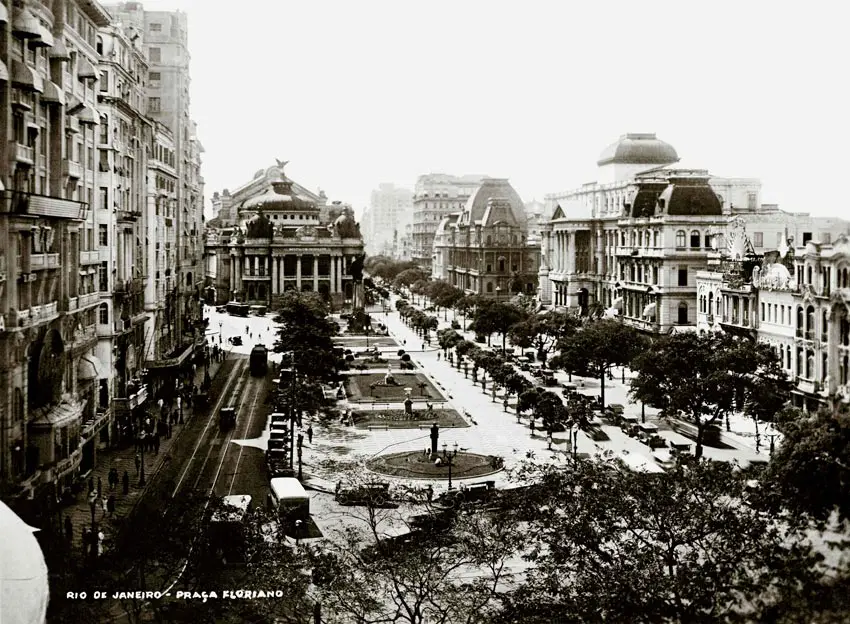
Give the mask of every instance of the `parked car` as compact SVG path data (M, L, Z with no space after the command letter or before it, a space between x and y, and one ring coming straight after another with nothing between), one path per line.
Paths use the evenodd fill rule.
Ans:
M342 505L369 505L381 507L392 506L398 506L391 502L391 496L389 490L389 483L385 482L371 482L365 484L354 486L356 487L345 488L338 484L335 496L335 500Z
M465 484L461 484L459 488L450 490L442 494L437 500L441 504L447 507L453 507L465 504L486 501L491 499L496 491L495 485L495 481L488 481L481 483L477 483L469 485Z

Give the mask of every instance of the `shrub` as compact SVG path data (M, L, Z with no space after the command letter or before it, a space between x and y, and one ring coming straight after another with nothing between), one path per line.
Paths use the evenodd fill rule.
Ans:
M451 328L456 330L461 328L461 326L459 322L455 320L452 320L451 323Z

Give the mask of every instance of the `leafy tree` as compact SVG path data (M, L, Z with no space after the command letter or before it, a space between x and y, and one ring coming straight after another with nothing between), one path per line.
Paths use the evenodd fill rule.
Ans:
M696 455L701 457L706 427L721 420L735 409L736 401L756 413L761 412L760 401L764 400L774 406L779 396L784 403L790 395L790 387L782 371L776 368L776 355L768 345L712 332L704 334L687 333L670 335L657 339L651 348L635 358L632 365L638 375L631 381L631 394L635 399L663 410L670 417L681 415L697 428ZM772 371L763 376L762 371Z
M281 326L274 349L278 353L291 353L291 359L299 376L321 379L329 379L335 377L337 360L333 353L333 337L338 333L338 325L328 318L329 309L319 294L293 291L288 291L284 294L281 306L275 319Z
M437 330L437 337L439 346L443 349L444 355L447 354L448 350L453 348L464 340L462 336L458 332L452 329Z
M599 378L601 383L600 396L603 409L605 405L605 378L613 366L628 364L636 355L644 350L646 346L645 340L631 327L616 320L603 319L586 324L578 331L570 335L559 343L560 354L552 359L551 365L575 374L584 375Z
M545 363L551 350L559 343L575 333L581 323L580 317L561 311L550 311L539 315L533 315L511 326L508 334L512 344L523 349L535 348L538 360Z
M408 268L397 274L393 281L393 286L397 288L403 287L406 288L410 288L415 283L422 280L426 280L428 276L421 268Z
M509 595L502 621L544 622L551 621L590 622L673 622L766 621L760 615L783 597L801 597L820 580L817 564L823 559L813 552L806 538L787 530L768 515L743 504L745 481L728 463L692 461L679 464L668 474L652 476L627 470L624 464L577 459L572 471L550 465L525 466L519 476L542 485L506 512L530 518L527 534L531 540L526 557L532 565L523 584Z
M807 414L794 408L785 409L777 416L776 427L784 436L771 458L765 478L766 490L777 495L784 506L794 512L814 519L822 523L827 521L835 511L842 520L850 520L850 413L844 404L834 410L825 408L815 413Z
M527 318L527 313L509 303L497 302L486 303L482 301L478 305L470 329L477 333L487 335L489 344L489 336L493 333L498 333L502 335L502 347L504 350L508 332L513 325Z

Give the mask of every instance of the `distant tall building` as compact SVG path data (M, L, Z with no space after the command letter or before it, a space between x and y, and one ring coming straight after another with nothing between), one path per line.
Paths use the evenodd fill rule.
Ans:
M174 263L154 273L154 289L148 292L148 307L160 287L164 296L155 304L170 312L176 309L174 333L178 341L166 352L160 352L150 343L146 351L153 356L148 362L148 369L164 372L191 355L193 344L203 338L200 302L204 276L203 263L203 179L200 174L202 147L198 139L195 122L189 117L189 64L187 15L180 11L145 11L142 2L125 2L105 7L124 28L132 28L139 34L148 58L147 91L147 114L170 131L171 158L164 164L173 167L176 183L172 188L168 181L168 172L150 173L160 183L168 186L156 190L158 196L163 193L159 204L160 216L168 211L165 224L175 228ZM155 345L164 325L162 319L149 325L149 338ZM164 256L170 252L160 248ZM151 148L157 149L152 141Z
M412 238L411 259L431 271L433 259L433 248L434 236L441 221L450 214L462 211L468 199L481 183L485 176L475 175L454 176L445 174L427 174L419 177L415 185L413 201Z
M364 213L363 222L363 232L367 253L374 255L381 254L395 257L398 253L395 244L399 237L403 236L405 224L412 221L413 201L413 194L410 189L397 187L391 183L383 183L371 193L370 205Z

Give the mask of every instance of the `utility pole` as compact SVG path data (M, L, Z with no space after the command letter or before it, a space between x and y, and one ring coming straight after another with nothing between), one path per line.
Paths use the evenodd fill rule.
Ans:
M295 353L290 351L291 361L290 402L290 451L289 456L290 470L294 470L295 438L296 407L295 404L296 379L295 362Z

